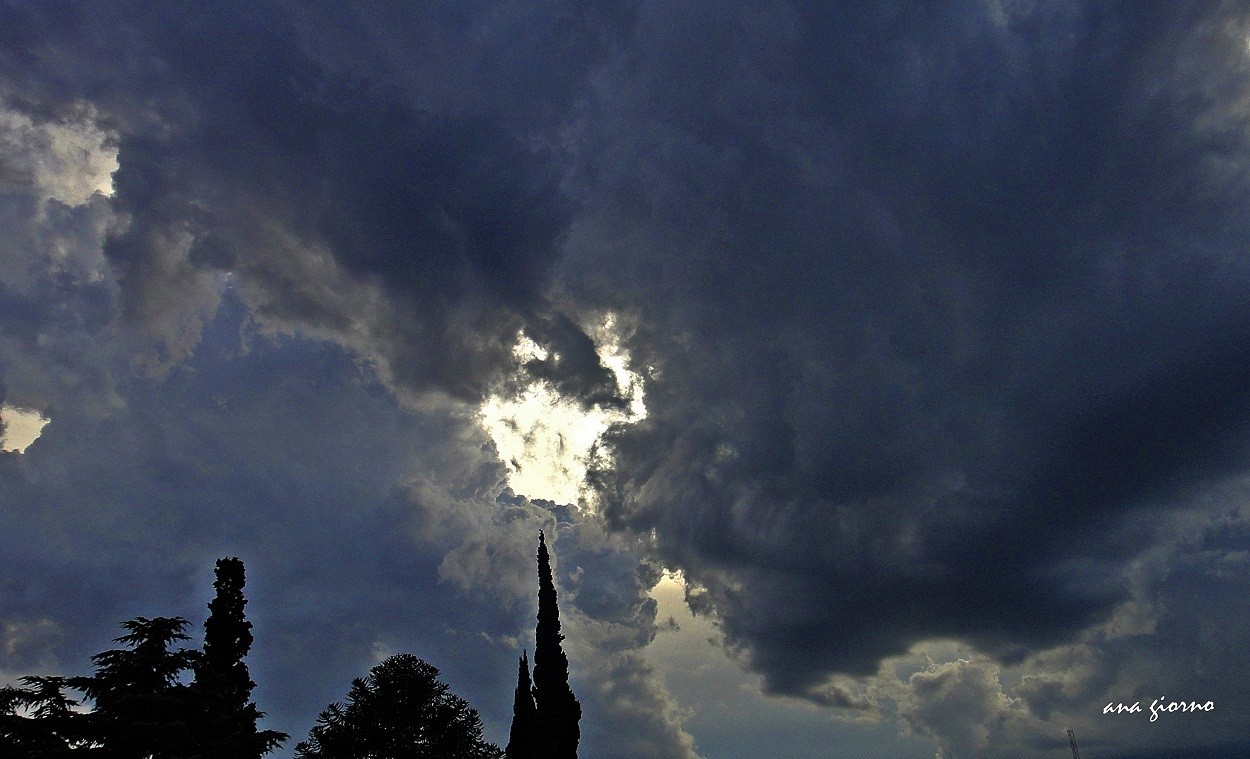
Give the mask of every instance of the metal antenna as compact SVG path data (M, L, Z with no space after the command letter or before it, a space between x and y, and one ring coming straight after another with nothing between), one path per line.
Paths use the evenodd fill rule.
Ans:
M1068 729L1067 733L1072 751L1073 759L1080 759L1080 756L1073 729Z

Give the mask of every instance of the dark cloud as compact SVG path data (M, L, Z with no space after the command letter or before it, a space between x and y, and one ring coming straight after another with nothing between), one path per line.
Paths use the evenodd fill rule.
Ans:
M1074 642L1039 651L1018 664L1004 665L960 643L932 641L912 648L905 656L887 659L876 677L869 679L872 694L895 702L900 719L911 733L931 737L945 756L1047 756L1066 747L1065 731L1075 729L1083 749L1119 757L1156 752L1234 750L1229 738L1239 739L1235 704L1241 698L1245 628L1241 622L1243 594L1229 593L1226 584L1240 582L1246 571L1245 513L1240 504L1213 520L1206 510L1166 516L1168 537L1144 553L1126 569L1133 599L1119 606L1108 621L1083 630ZM1151 704L1173 701L1212 703L1213 711L1185 714L1164 712L1151 722ZM1245 480L1219 488L1221 500L1236 502ZM1103 713L1107 704L1136 705L1134 713ZM1213 655L1222 662L1219 668L1207 666ZM1231 705L1222 713L1219 704Z
M265 4L213 9L157 4L103 17L90 8L48 6L16 12L28 55L8 61L9 99L63 102L89 97L121 135L114 205L128 223L108 238L107 253L121 280L123 313L154 333L153 366L162 370L189 354L202 323L217 306L211 273L227 270L257 289L263 315L285 325L303 323L340 334L360 326L359 302L328 302L322 291L342 289L344 281L375 285L395 301L403 326L364 324L356 341L370 342L397 382L416 390L437 389L477 398L510 359L507 343L528 319L544 325L560 321L546 300L546 284L571 207L546 146L558 122L510 103L560 103L560 83L540 77L511 82L512 95L487 90L511 68L495 60L501 55L548 56L546 60L586 64L598 48L593 35L560 36L587 25L579 13L553 10L552 46L538 47L529 32L546 16L505 12L467 17L450 5L421 20L434 52L469 73L470 79L436 97L396 61L370 57L370 77L322 49L327 24L337 27L339 40L376 34L396 21L351 9L283 8ZM325 256L293 280L289 258ZM60 37L55 52L36 44L52 28ZM420 50L421 39L408 39L404 50Z
M627 408L628 404L617 391L615 375L602 364L595 342L565 314L556 314L551 317L532 322L527 328L527 335L546 351L546 357L529 359L525 364L526 380L550 383L562 396L580 399L587 405L598 405Z
M5 582L0 588L0 610L7 653L0 669L16 675L36 665L70 673L87 671L89 654L107 648L119 621L138 615L181 614L200 624L211 592L211 561L221 555L240 555L248 565L249 614L256 624L257 643L251 661L261 701L277 727L301 735L317 711L344 694L351 680L373 664L379 651L414 650L439 665L464 695L480 706L496 733L506 726L507 686L496 674L507 669L515 652L480 635L507 636L524 624L524 614L499 612L438 581L439 554L412 538L413 507L398 488L421 466L424 441L443 439L449 420L410 414L396 407L393 397L336 348L307 341L271 343L259 336L248 350L240 346L241 301L229 295L222 312L208 328L195 356L159 382L139 380L144 392L127 392L127 408L101 419L71 407L59 407L40 439L20 457L6 457L1 528L14 541L4 550ZM474 651L475 664L461 660L456 651ZM43 655L55 643L55 661Z
M453 660L435 663L485 701L506 705L511 642L529 626L528 574L535 528L558 525L560 583L583 641L592 701L611 717L587 729L602 746L628 728L652 756L694 752L660 678L636 652L655 636L655 607L645 594L667 566L688 578L692 609L717 616L728 648L763 678L763 689L844 711L872 712L873 702L829 679L839 673L871 678L882 661L939 638L970 647L964 661L929 663L893 691L900 719L952 755L992 753L996 740L1042 746L1036 731L1134 679L1136 657L1162 662L1197 645L1203 659L1163 671L1169 686L1229 692L1210 663L1243 643L1236 583L1247 541L1241 521L1221 522L1250 444L1246 246L1247 22L1238 3L803 3L319 3L0 4L0 383L5 399L53 418L29 454L3 456L5 563L28 568L0 599L20 667L52 652L70 663L130 612L135 587L155 606L194 594L214 553L252 550L261 609L278 602L271 629L296 655L258 648L263 668L293 683L300 660L326 660L326 681L302 695L276 687L277 714L305 713L342 694L328 680L361 671L374 646L420 644ZM504 466L472 414L482 397L536 379L590 407L624 403L585 326L607 311L628 322L632 366L647 376L645 421L616 426L596 454L594 515L509 493ZM548 352L518 370L512 344L521 331ZM1187 520L1214 527L1181 546L1170 533ZM40 583L63 586L82 609L70 615ZM426 612L443 620L443 633L413 632Z
M950 3L923 14L887 4L794 5L769 27L743 9L653 8L634 54L606 87L614 95L585 129L603 141L584 152L593 199L571 234L565 275L605 303L643 311L648 326L630 346L638 363L655 367L646 423L618 430L599 484L614 524L654 534L660 558L706 588L699 601L720 614L725 632L777 692L803 694L835 672L871 672L879 659L926 638L961 638L1009 660L1072 637L1129 597L1123 569L1159 537L1140 516L1242 470L1247 439L1244 269L1231 258L1246 242L1243 202L1211 162L1240 159L1245 147L1230 136L1245 118L1178 73L1244 55L1231 5L1039 6Z

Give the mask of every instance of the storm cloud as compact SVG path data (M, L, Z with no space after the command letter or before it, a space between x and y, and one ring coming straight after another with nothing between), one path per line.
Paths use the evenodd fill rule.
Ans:
M1100 718L1102 700L1216 696L1229 708L1197 730L1195 716L1157 743L1179 750L1238 739L1234 707L1244 666L1247 521L1241 490L1250 460L1250 207L1250 15L1234 2L776 2L316 3L0 4L0 386L5 401L53 420L26 454L0 454L9 574L0 602L6 675L82 656L123 613L142 576L150 602L189 597L216 553L237 546L273 590L273 627L294 653L256 652L287 679L303 655L332 662L314 694L274 690L284 729L336 695L337 683L385 647L419 642L453 659L446 665L501 735L510 683L496 682L532 625L532 544L537 528L556 529L557 572L596 755L696 756L684 714L643 652L658 633L650 591L667 569L685 578L689 608L716 621L719 644L773 696L796 698L846 719L890 719L947 757L1050 751L1072 723L1113 752L1149 744L1126 722ZM510 489L509 468L477 415L488 397L518 397L534 384L587 408L620 412L592 452L580 504ZM634 414L594 332L605 313L619 320L621 349L645 388L645 415ZM71 614L35 583L77 588L84 611ZM104 566L115 580L87 590L73 577ZM481 665L458 660L451 639L472 639ZM434 616L447 639L404 633ZM318 613L333 619L308 641L297 636ZM521 333L539 352L518 356Z

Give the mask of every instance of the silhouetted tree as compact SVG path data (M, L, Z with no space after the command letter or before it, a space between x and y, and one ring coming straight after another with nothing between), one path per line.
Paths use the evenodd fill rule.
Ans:
M203 653L171 646L188 638L184 631L189 622L181 617L137 618L121 624L128 633L114 640L127 646L92 656L96 672L88 678L25 677L22 687L0 688L0 758L87 756L114 759L258 759L288 737L282 732L256 730L260 713L250 699L254 685L243 660L252 645L251 624L244 618L244 565L238 558L218 560L216 568L216 594L209 606ZM74 709L80 702L65 695L66 686L82 691L95 703L94 711L84 713ZM190 669L195 679L189 687L181 680Z
M92 657L97 669L92 677L68 679L67 684L86 693L95 703L95 710L86 716L91 740L101 745L100 756L110 759L147 759L151 757L190 757L196 754L192 725L197 715L187 687L178 680L195 662L196 653L185 649L170 650L171 644L189 639L183 632L189 622L181 617L137 618L121 624L129 633L114 640L126 644L127 648L103 652Z
M448 685L438 680L439 669L410 654L397 654L374 667L365 679L354 679L345 703L333 703L320 714L308 740L296 746L296 759L500 759L502 752L498 747L483 740L480 716L467 702L451 693Z
M568 660L560 645L565 638L561 633L555 588L544 534L540 530L540 541L538 553L539 586L534 668L533 675L535 700L540 738L543 747L542 756L552 759L576 759L580 734L581 707L568 683Z
M199 711L196 726L198 750L205 759L258 759L288 738L287 734L271 730L257 731L257 721L263 715L250 699L254 685L244 660L253 642L252 625L245 617L244 608L247 602L243 594L245 579L244 563L238 558L224 558L217 561L215 569L215 596L208 606L210 612L205 622L203 652L193 662L194 680L189 691Z
M541 755L537 742L538 738L537 712L534 701L527 657L524 651L519 663L518 684L515 691L514 704L514 716L511 724L509 740L505 753L506 759L540 759Z
M86 715L74 710L80 701L66 696L64 689L67 683L64 678L28 676L20 679L24 687L6 687L0 690L0 755L9 759L52 759L82 756L90 746L89 727L86 721Z

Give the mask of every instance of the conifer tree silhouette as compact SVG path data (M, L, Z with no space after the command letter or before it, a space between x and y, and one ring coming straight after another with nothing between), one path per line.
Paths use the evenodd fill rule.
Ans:
M320 715L307 740L296 745L295 759L500 759L503 752L483 739L480 715L465 700L451 693L447 684L439 680L437 668L411 654L398 654L388 658L371 670L366 678L354 679L345 702L332 703Z
M544 534L541 530L538 554L539 588L533 681L540 740L543 747L541 755L550 759L576 759L580 732L581 707L568 683L568 661L561 645L564 637L561 633L555 588Z
M246 620L244 610L247 602L243 594L245 571L243 561L232 557L216 561L214 587L217 593L208 606L210 613L204 624L204 650L195 660L193 666L195 678L189 691L200 711L195 725L201 754L207 759L257 759L272 750L288 737L285 733L269 730L257 731L257 722L262 714L250 699L254 684L244 661L253 642L252 623Z
M150 757L179 757L195 755L195 738L188 726L196 720L196 710L187 688L178 679L194 662L197 653L186 649L169 650L171 645L189 639L183 632L189 622L181 617L137 618L121 624L129 633L114 639L128 647L104 652L91 657L97 668L93 676L67 679L67 684L86 693L95 703L96 710L85 716L92 742L102 745L99 755L115 759L146 759Z
M27 676L20 679L22 687L8 686L0 689L0 755L8 759L53 759L80 756L87 752L91 743L88 720L89 715L76 711L79 701L65 694L66 679L62 677Z
M184 617L138 617L121 624L128 633L115 639L126 647L94 655L95 674L85 677L24 677L22 687L0 688L0 756L27 759L87 755L110 759L258 759L287 738L285 733L257 730L256 723L261 714L249 699L254 685L243 660L252 645L251 624L244 618L244 566L238 558L220 559L216 566L216 596L210 604L203 652L171 647L190 638L184 632L189 623ZM77 709L81 702L64 694L67 687L80 691L95 703L90 713ZM183 680L189 670L195 674L190 686Z
M536 744L538 737L537 716L527 658L524 652L519 662L518 684L515 692L514 705L514 714L504 759L540 759L541 755Z

